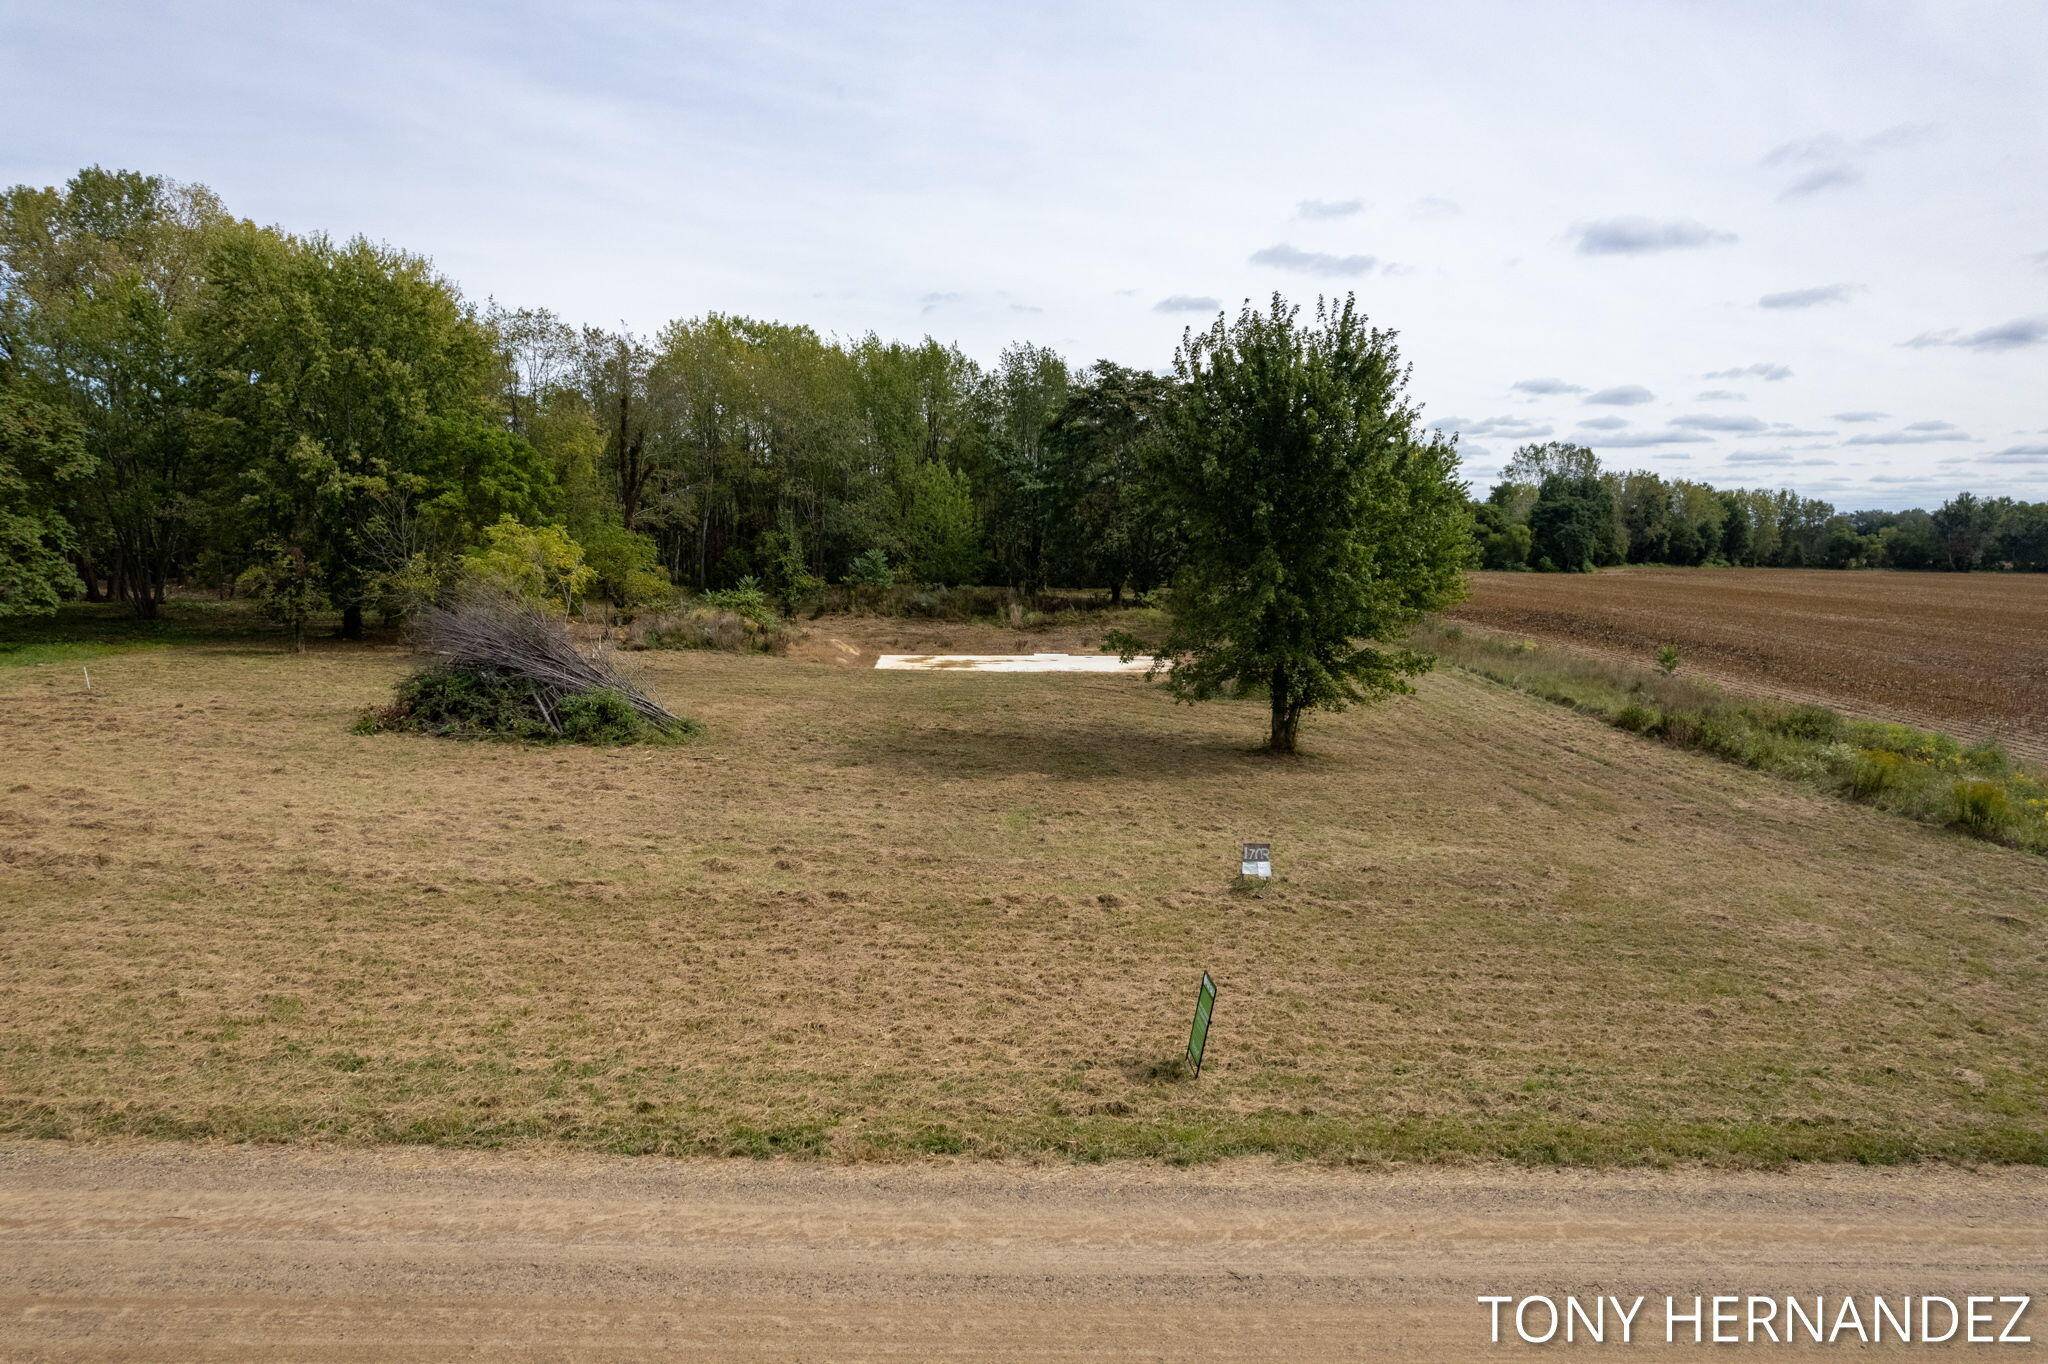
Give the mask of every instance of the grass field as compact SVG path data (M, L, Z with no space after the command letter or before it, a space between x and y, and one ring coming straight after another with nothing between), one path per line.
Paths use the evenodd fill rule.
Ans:
M263 637L187 635L95 658L91 692L69 659L0 669L0 1131L19 1135L552 1144L607 1150L883 1157L929 1153L1200 1159L1247 1151L1343 1159L1506 1157L1523 1161L2048 1160L2048 864L1631 735L1465 673L1433 675L1413 699L1308 723L1299 761L1262 757L1259 705L1178 707L1133 677L877 672L858 666L877 644L1012 649L1017 631L825 619L793 657L642 653L631 659L656 695L706 724L706 736L674 749L533 749L348 732L407 665L397 649L321 646L295 657ZM1221 985L1206 1071L1191 1083L1174 1071L1202 970ZM1232 893L1235 843L1270 836L1281 879L1261 897Z
M1646 663L1664 643L1678 647L1687 670L1750 693L1825 703L1852 712L1940 729L1968 738L1995 738L2018 755L2048 763L2048 574L1847 572L1824 570L1627 568L1591 574L1480 573L1472 575L1472 595L1453 613L1461 621Z

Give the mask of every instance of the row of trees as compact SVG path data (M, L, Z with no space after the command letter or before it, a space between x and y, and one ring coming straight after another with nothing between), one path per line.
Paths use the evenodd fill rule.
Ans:
M1174 571L1180 532L1156 504L1161 423L1177 381L1105 362L1077 371L1049 349L1020 343L985 370L952 346L823 338L808 328L716 314L674 323L653 336L570 325L547 311L475 307L421 258L367 241L292 236L233 218L205 188L95 167L58 189L17 186L0 197L0 614L49 610L65 594L125 600L149 616L173 583L235 584L328 601L354 636L369 609L398 609L423 572L482 544L498 522L558 526L587 558L598 590L620 602L673 584L712 589L752 576L785 594L810 581L897 574L932 583L1003 582L1024 590L1083 584L1148 591Z
M2048 505L1960 493L1935 510L1837 512L1833 505L1783 489L1725 489L1642 470L1606 471L1587 447L1552 441L1519 448L1486 500L1474 508L1479 561L1484 568L1575 571L1626 563L1800 567L2048 571Z
M720 315L674 323L652 337L569 325L546 311L475 308L421 258L367 241L294 236L233 218L204 188L95 167L58 189L13 188L0 197L0 615L52 610L66 593L125 600L147 617L176 583L247 584L296 634L317 611L338 611L343 636L360 636L368 611L400 615L469 576L566 607L591 590L622 604L752 579L789 602L822 579L1005 582L1027 592L1063 583L1144 592L1172 577L1169 687L1185 700L1252 692L1271 700L1270 746L1293 751L1301 715L1400 692L1429 661L1401 645L1410 624L1456 597L1471 553L1470 516L1451 441L1422 429L1392 333L1369 327L1351 299L1318 303L1312 323L1280 298L1183 338L1170 379L1104 362L1077 372L1049 349L1014 345L988 370L938 343L836 342L801 328Z

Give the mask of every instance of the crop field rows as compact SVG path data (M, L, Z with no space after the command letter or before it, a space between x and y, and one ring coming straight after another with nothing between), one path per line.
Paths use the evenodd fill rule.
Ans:
M1661 645L1676 646L1685 669L1740 692L1827 704L1849 712L1925 726L1969 739L1995 738L2017 757L2048 763L2048 575L1859 573L1825 570L1661 569L1637 568L1587 575L1474 573L1470 597L1452 613L1458 621L1648 665Z

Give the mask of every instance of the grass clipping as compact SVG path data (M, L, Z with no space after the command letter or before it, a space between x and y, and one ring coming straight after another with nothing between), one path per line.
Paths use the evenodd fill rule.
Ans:
M698 731L694 722L670 712L621 675L604 655L590 655L577 647L562 624L528 603L498 592L472 589L449 603L429 606L415 619L414 645L432 661L400 683L393 703L364 715L357 728L362 732L401 731L448 737L610 745L676 741Z

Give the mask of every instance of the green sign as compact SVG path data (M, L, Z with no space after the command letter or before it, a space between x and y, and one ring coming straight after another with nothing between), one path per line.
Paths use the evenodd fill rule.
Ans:
M1216 987L1209 974L1205 971L1199 987L1187 1053L1187 1061L1195 1076L1200 1076L1207 1037L1216 996Z

